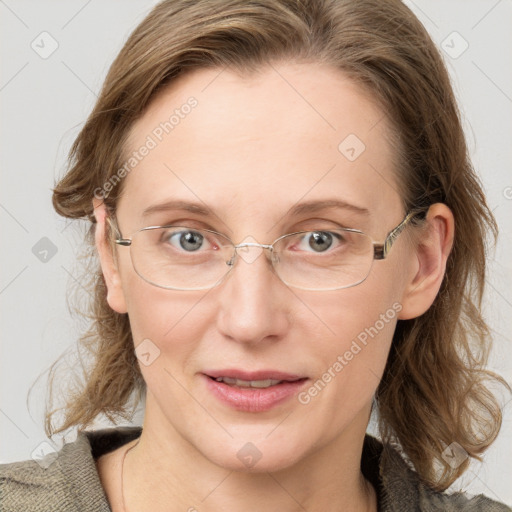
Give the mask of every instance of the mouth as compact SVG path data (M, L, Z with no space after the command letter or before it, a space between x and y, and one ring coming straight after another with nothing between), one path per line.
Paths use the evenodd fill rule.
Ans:
M239 370L220 370L218 371L207 371L203 374L207 387L214 396L226 405L243 412L262 412L267 411L297 394L309 378L303 376L290 374L272 370L255 372L247 372Z
M305 378L300 378L292 380L267 379L257 380L245 380L227 377L219 377L215 378L210 376L209 377L217 382L222 382L230 386L235 387L255 388L264 389L285 383L291 382L295 382L305 380Z
M205 375L216 382L222 382L230 386L243 387L247 387L263 389L284 383L295 382L308 379L307 377L275 370L263 370L250 372L236 369L226 369L222 370L209 370L204 372Z

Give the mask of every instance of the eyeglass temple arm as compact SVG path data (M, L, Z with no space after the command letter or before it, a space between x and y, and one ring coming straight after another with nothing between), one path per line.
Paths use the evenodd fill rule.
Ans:
M405 228L412 218L424 210L416 210L408 213L401 223L392 230L388 234L385 240L382 244L378 244L374 243L374 260L381 260L386 258L392 246L400 234Z
M107 215L107 220L111 228L114 232L116 237L114 241L117 244L123 246L129 246L132 244L132 240L123 238L117 225L117 223L114 217L108 216Z

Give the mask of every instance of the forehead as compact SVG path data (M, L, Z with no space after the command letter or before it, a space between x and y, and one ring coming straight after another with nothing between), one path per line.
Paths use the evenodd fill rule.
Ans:
M400 202L394 169L393 149L387 140L390 129L385 115L366 93L341 72L325 65L289 63L269 66L249 75L241 75L227 69L201 69L181 76L157 96L145 113L133 126L127 144L126 158L148 147L125 179L119 210L128 209L134 219L149 206L170 199L190 200L221 209L224 214L268 223L302 199L309 201L334 197L368 209L378 216L391 208L399 211Z

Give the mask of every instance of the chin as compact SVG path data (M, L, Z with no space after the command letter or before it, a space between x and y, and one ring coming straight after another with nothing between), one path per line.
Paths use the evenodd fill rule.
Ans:
M230 471L253 473L261 473L274 472L286 469L297 463L304 451L304 445L302 442L302 447L300 451L293 445L286 446L281 443L270 443L262 438L261 442L255 441L234 441L227 446L219 443L218 448L212 452L212 446L208 446L206 450L201 450L204 456L216 465Z

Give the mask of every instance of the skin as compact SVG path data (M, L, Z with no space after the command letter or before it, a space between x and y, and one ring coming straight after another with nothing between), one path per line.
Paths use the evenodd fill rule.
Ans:
M127 511L222 510L376 510L375 492L360 473L360 459L373 397L383 372L397 320L418 317L430 307L440 287L453 238L453 216L445 204L431 206L421 237L410 237L411 226L398 238L387 259L375 262L367 279L360 285L343 290L320 292L291 289L277 278L264 254L249 263L241 259L221 285L206 291L169 291L150 285L134 272L128 248L118 247L115 258L104 238L105 211L101 200L95 199L96 243L108 289L108 302L115 311L129 314L135 345L148 338L160 349L160 356L141 370L148 389L141 441L127 454L124 467L124 495ZM270 243L285 233L322 226L359 228L380 242L405 216L393 167L394 150L385 138L390 129L380 108L340 71L319 64L289 62L261 69L257 75L241 76L225 69L198 70L182 76L157 97L133 127L129 143L131 151L141 146L154 128L193 95L199 104L125 179L116 217L124 237L145 226L183 220L224 233L238 244L250 235L260 243ZM395 303L401 304L401 311L306 405L293 398L265 413L238 412L224 405L206 390L200 372L213 368L276 369L309 377L312 384L348 349L359 333L371 326ZM99 474L113 510L121 510L120 461L130 443L98 459ZM334 198L368 209L367 216L336 208L290 218L286 212L298 202ZM217 215L206 217L184 211L173 211L142 218L144 208L173 198L204 203ZM352 163L337 148L347 134L356 134L365 144L366 150ZM236 454L247 442L253 443L263 455L253 468L244 467Z

